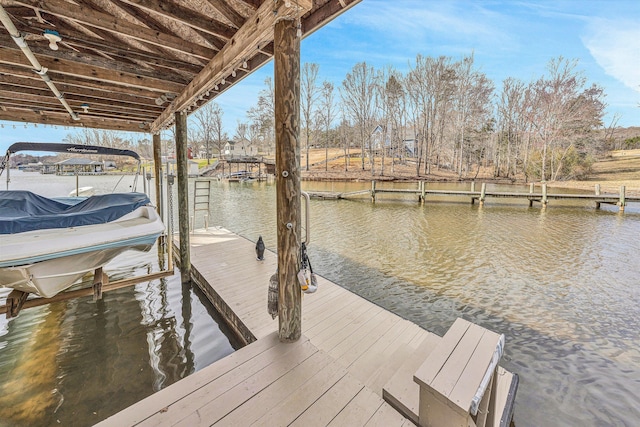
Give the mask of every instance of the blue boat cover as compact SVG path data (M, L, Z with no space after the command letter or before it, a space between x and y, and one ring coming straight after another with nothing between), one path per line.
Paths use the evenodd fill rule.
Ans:
M118 193L92 196L72 205L43 197L28 191L0 191L0 234L12 234L42 229L63 228L99 224L113 221L133 211L139 207L150 203L148 197L141 193Z

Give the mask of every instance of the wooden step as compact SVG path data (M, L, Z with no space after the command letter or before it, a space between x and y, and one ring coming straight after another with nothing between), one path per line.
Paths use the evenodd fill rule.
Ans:
M422 342L416 349L412 349L407 345L403 348L399 348L397 352L399 356L404 356L405 360L383 387L383 399L403 415L418 424L419 401L420 387L414 380L414 374L424 362L435 347L440 342L441 338L435 334L429 333Z

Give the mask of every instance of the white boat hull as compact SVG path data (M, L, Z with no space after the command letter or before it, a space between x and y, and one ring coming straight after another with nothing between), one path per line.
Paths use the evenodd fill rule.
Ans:
M165 229L153 206L143 206L117 220L109 223L60 229L51 229L37 230L3 236L0 240L0 286L7 287L49 298L66 289L87 273L104 266L119 254L131 248L148 249Z

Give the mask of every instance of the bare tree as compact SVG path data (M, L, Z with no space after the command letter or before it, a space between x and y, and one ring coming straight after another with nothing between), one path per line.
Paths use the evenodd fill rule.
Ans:
M325 130L325 171L328 171L328 150L331 126L335 119L336 119L337 111L335 104L334 85L328 81L323 81L321 92L320 113L320 117Z
M220 155L227 138L223 128L223 118L224 112L218 103L210 102L196 111L193 115L196 122L198 140L204 145L208 165L212 156L211 149L212 146L216 148Z
M371 129L375 116L375 93L376 89L375 74L374 68L363 62L355 65L350 73L347 73L345 80L342 82L341 93L341 98L346 112L353 121L358 129L360 138L362 170L366 169L364 159L367 145L369 149L369 153L372 169L372 175L374 174L373 163L373 152L371 144Z
M406 108L406 95L403 86L403 78L400 72L392 68L388 68L388 76L384 84L384 89L383 93L384 99L384 109L386 117L384 121L387 125L386 127L385 138L389 137L392 156L392 174L395 170L395 157L401 158L404 154L404 123Z
M238 140L250 140L247 136L249 131L249 124L242 122L238 120L235 131L234 138Z
M300 105L301 111L302 125L305 130L306 142L306 170L309 171L309 150L310 142L314 120L314 114L317 101L320 95L320 89L316 83L319 69L319 65L315 63L304 63L301 72L301 101Z
M341 121L338 127L338 136L340 140L340 144L343 148L344 152L344 160L345 172L347 172L350 165L350 154L349 149L351 144L352 136L352 129L351 125L348 120L348 117L344 109L340 107Z
M453 148L453 158L457 160L454 164L459 177L462 177L464 169L469 170L472 157L485 152L487 147L482 147L482 143L487 141L486 134L491 127L490 123L492 119L492 108L491 101L494 87L492 82L482 73L474 69L474 58L472 54L455 64L456 76L456 90L453 105L455 112L455 128L457 144ZM479 136L474 142L473 136ZM479 163L481 158L474 159ZM466 169L464 166L466 158Z
M436 59L418 54L414 65L408 74L406 83L407 91L411 99L411 103L416 123L415 128L417 137L418 151L417 173L420 174L420 159L424 160L424 172L429 175L431 164L430 160L433 150L437 158L444 136L445 125L451 112L451 104L455 91L456 73L450 59L442 56Z
M256 127L250 131L256 133L256 138L252 142L260 140L263 146L262 149L266 146L268 153L275 140L275 115L274 86L271 78L267 77L264 82L266 87L259 92L257 105L249 109L247 115L252 123L251 127Z
M579 136L591 130L601 126L605 105L603 101L604 95L603 89L595 84L589 87L585 87L587 81L583 74L576 70L577 60L570 60L559 57L550 61L548 67L550 74L548 78L543 76L532 85L534 97L532 108L529 113L529 119L535 131L535 136L541 147L541 165L540 176L542 180L550 179L554 181L558 178L563 167L566 156L575 148L575 144Z
M497 104L497 114L498 134L496 139L495 166L494 175L498 177L503 176L502 170L503 164L505 169L504 176L509 177L515 176L519 154L526 130L524 116L525 111L526 87L523 82L513 78L508 78L503 81L503 89Z

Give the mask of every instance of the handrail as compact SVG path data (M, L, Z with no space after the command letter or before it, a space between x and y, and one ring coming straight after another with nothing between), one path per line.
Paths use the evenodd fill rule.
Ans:
M301 191L301 195L305 198L305 239L304 243L308 248L310 241L310 196L307 192Z

